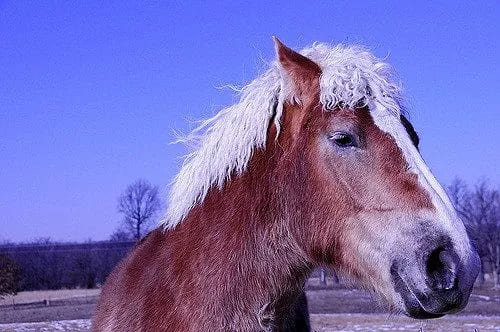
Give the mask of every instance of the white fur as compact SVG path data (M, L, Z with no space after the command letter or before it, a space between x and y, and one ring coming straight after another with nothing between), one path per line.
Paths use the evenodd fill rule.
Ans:
M273 117L278 130L284 102L296 102L297 98L292 93L293 89L281 73L279 64L276 60L267 71L242 89L240 102L222 110L212 118L205 121L186 138L180 141L196 144L194 151L187 155L180 171L174 180L169 198L167 213L161 223L165 228L173 228L184 219L193 207L203 201L209 190L213 187L221 188L232 176L236 176L244 172L254 150L265 147L268 126ZM299 52L318 64L323 69L320 83L321 93L320 100L325 110L331 110L337 107L360 107L376 101L395 119L399 119L400 84L392 77L391 67L362 47L341 45L331 46L327 44L318 43Z
M388 111L383 105L375 101L369 105L372 116L376 125L383 131L392 136L402 153L409 167L409 170L417 175L420 184L427 192L432 201L436 214L431 221L437 224L435 229L443 229L445 234L449 235L454 243L454 247L462 258L468 258L470 251L470 246L463 223L459 218L448 196L428 167L417 149L412 142L406 130L399 119L394 117L392 111Z

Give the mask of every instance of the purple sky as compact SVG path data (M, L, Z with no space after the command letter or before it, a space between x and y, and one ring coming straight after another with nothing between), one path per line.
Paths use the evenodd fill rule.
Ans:
M47 236L59 240L107 239L121 218L116 211L116 198L128 184L141 177L165 188L178 169L184 148L167 144L173 140L172 129L185 130L191 127L185 120L206 117L234 101L233 93L215 88L227 84L240 85L254 78L274 56L271 35L277 35L291 47L301 48L315 41L361 43L371 47L378 56L386 56L400 74L406 88L411 119L422 138L421 150L428 163L442 183L448 183L457 175L470 182L484 176L499 184L500 100L498 91L500 84L500 3L496 1L466 2L416 2L334 1L314 5L309 1L279 6L257 1L242 5L235 2L167 2L119 1L111 4L91 0L79 2L55 1L44 2L0 1L0 240L22 241Z

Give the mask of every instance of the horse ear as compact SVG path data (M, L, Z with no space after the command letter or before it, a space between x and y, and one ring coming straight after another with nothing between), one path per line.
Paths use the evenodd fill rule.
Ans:
M317 83L321 73L321 69L318 64L317 64L308 58L294 51L286 46L277 38L273 36L277 57L281 68L286 90L285 95L294 99L298 98L301 102L305 102L309 98L315 93L317 93Z

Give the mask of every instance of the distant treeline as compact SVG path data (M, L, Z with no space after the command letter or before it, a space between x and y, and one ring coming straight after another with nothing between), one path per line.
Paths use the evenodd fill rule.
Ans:
M102 285L116 264L131 250L136 242L130 241L114 242L108 241L80 243L61 243L46 241L42 243L8 244L0 245L0 255L4 255L14 262L20 269L20 278L18 284L18 291L39 290L70 288L94 288Z

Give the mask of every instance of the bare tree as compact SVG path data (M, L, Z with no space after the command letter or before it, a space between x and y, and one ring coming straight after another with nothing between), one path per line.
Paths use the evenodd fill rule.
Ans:
M141 179L128 186L124 193L119 197L118 204L118 211L123 214L123 224L126 230L130 232L131 236L138 241L143 236L161 208L161 204L158 187L152 185L146 181Z
M474 188L470 189L463 181L456 179L448 189L452 200L459 214L466 225L469 232L475 243L482 262L481 275L483 281L484 279L484 266L487 265L491 270L493 277L495 288L500 288L500 282L499 278L500 270L500 194L498 190L491 187L486 180L480 181Z
M449 196L457 212L464 223L468 233L472 240L479 254L481 261L480 273L479 273L478 277L480 285L483 285L485 281L485 269L484 271L486 253L484 250L483 242L479 230L476 226L476 220L474 212L475 208L473 206L473 194L468 185L461 179L455 178L451 185L447 187Z
M485 262L489 264L493 275L494 285L495 288L500 288L500 282L499 278L500 270L500 195L498 190L491 188L486 181L482 181L475 188L473 195L473 202L475 218L475 224L476 232L480 234L481 242L480 246L485 255Z
M17 293L19 286L20 273L20 269L15 262L5 255L0 255L0 300L3 295L14 295Z

